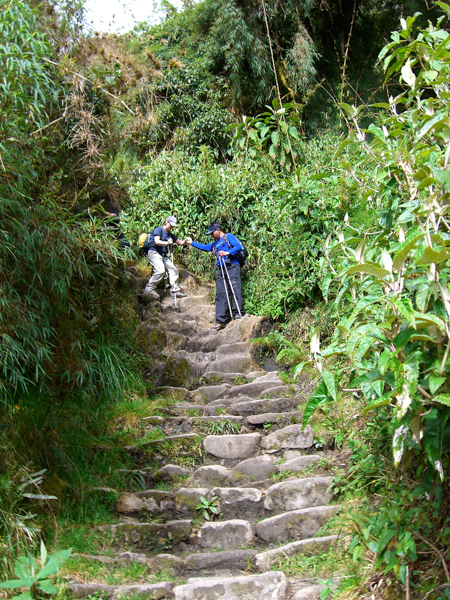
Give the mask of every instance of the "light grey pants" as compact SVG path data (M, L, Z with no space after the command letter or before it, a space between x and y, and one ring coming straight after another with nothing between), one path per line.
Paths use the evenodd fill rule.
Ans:
M153 273L146 286L144 291L154 291L158 284L163 279L166 269L168 274L170 287L171 291L174 292L181 291L178 284L179 274L177 269L168 257L162 257L157 251L149 250L148 253L148 259L153 269Z

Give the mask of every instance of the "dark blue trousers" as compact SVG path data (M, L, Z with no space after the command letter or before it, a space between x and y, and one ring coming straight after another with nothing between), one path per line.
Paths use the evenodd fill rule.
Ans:
M239 316L234 297L235 296L241 314L243 314L243 307L240 268L240 264L231 263L227 265L225 261L225 265L222 264L224 270L223 277L221 267L217 266L216 293L215 300L216 322L221 323L227 323L231 318L227 298L226 289L228 294L230 300L234 317ZM226 268L231 279L229 280L225 269ZM230 280L233 288L233 292L230 288Z

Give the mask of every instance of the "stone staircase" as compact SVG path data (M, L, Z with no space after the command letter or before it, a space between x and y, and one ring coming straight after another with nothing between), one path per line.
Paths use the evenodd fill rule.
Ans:
M255 360L257 346L248 342L260 333L264 325L262 318L247 315L218 332L208 329L214 322L211 285L197 286L189 272L180 270L189 297L180 301L176 312L172 299L161 294L161 300L140 305L141 317L138 335L157 364L158 383L157 396L169 402L160 408L163 415L150 415L142 422L149 431L161 426L165 436L123 448L135 460L137 472L150 487L144 491L121 493L117 503L119 523L98 527L98 535L105 536L118 551L116 556L84 556L92 560L114 564L134 561L147 564L153 574L164 574L168 580L158 583L115 586L70 582L71 595L82 598L96 593L111 598L138 596L157 599L192 600L317 600L324 586L286 578L282 571L270 570L280 558L305 553L329 551L338 536L314 537L340 507L332 502L331 477L313 473L320 454L307 454L313 447L314 436L311 427L302 428L298 407L309 395L284 384L276 371L266 372ZM176 465L177 458L191 456L195 462L191 468ZM209 521L202 518L198 507L203 501Z

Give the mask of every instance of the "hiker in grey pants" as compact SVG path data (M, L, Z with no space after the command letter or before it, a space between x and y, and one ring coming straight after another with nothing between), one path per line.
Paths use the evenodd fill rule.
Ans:
M168 248L174 243L181 246L185 246L188 243L189 237L182 241L175 235L170 232L176 226L177 222L175 216L168 216L163 226L157 227L153 232L153 241L148 253L148 258L153 269L153 273L144 290L144 294L150 292L154 292L158 284L163 278L167 270L170 288L172 295L179 298L186 297L182 292L178 284L179 275L177 269L168 256Z

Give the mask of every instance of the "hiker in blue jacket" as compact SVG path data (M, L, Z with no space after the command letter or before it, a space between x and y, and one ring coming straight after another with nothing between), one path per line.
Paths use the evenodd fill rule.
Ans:
M194 247L200 250L208 252L214 252L217 257L217 271L215 304L216 322L212 329L219 331L224 328L230 318L227 294L232 304L233 315L235 319L240 318L243 314L242 291L241 287L240 264L235 255L243 248L238 239L232 233L225 234L222 229L220 223L212 223L209 227L207 233L212 236L213 242L206 244L202 244L192 241L188 237L188 242ZM233 290L230 289L230 280Z

